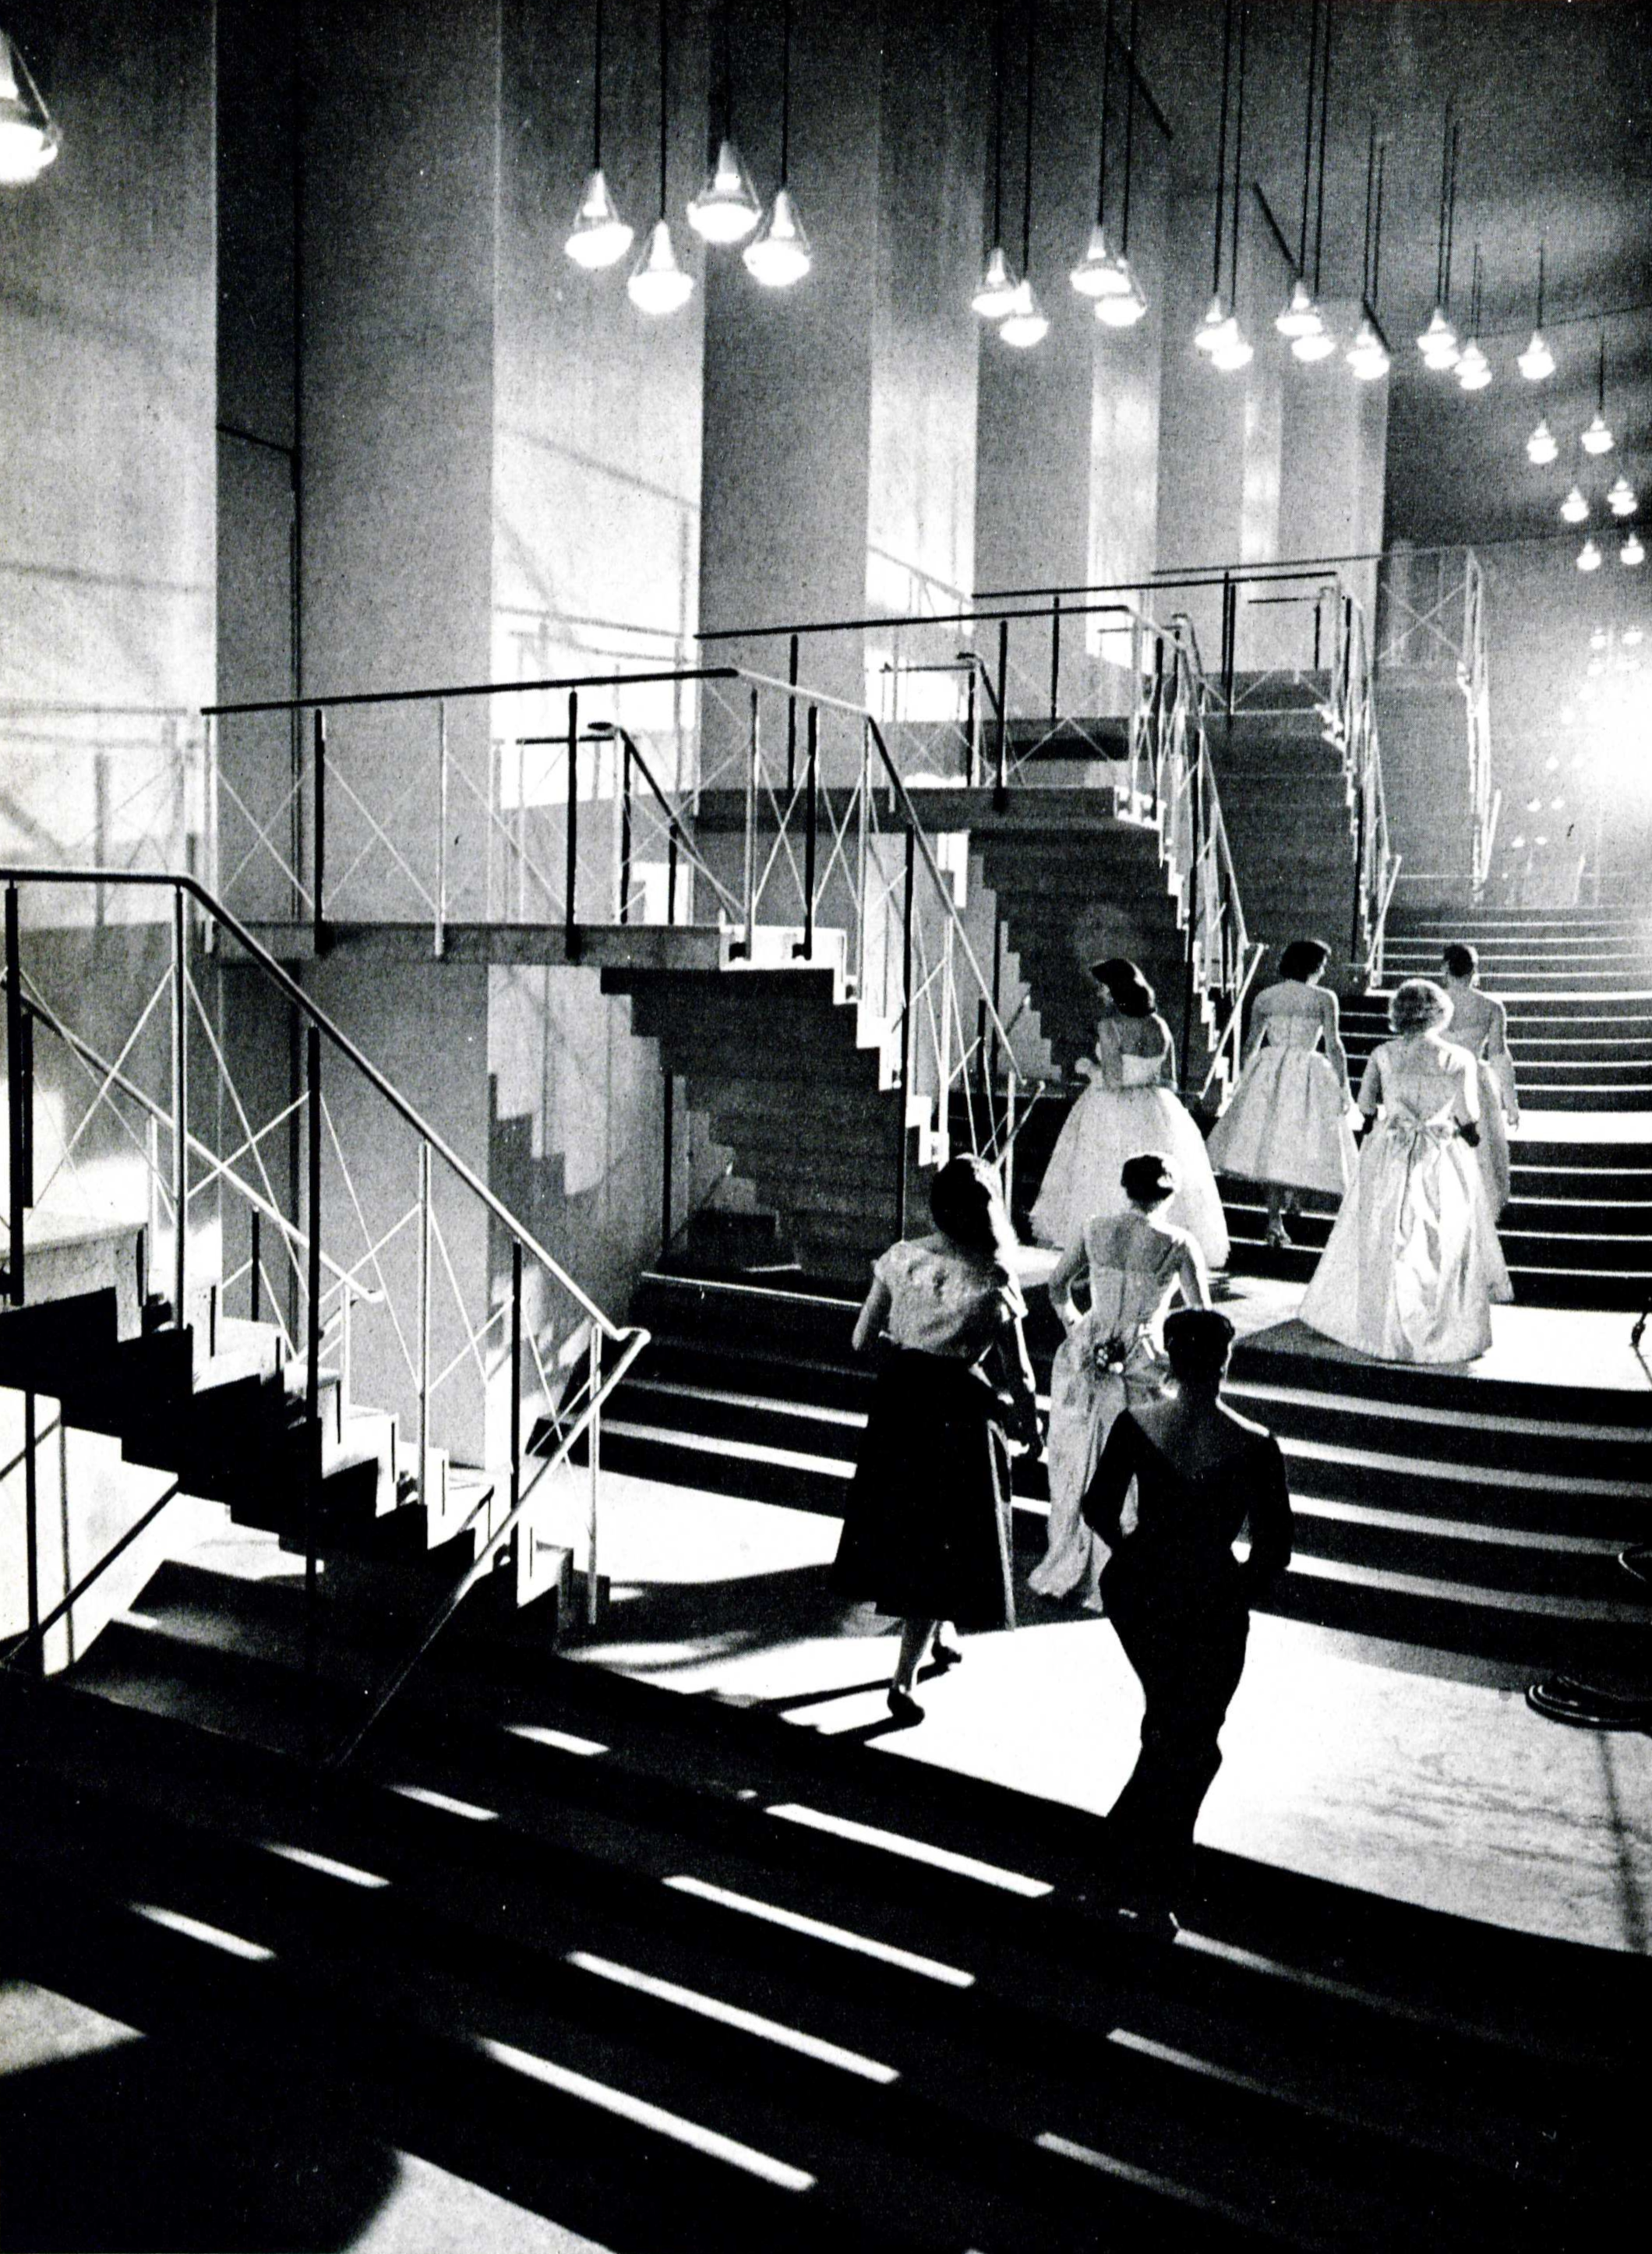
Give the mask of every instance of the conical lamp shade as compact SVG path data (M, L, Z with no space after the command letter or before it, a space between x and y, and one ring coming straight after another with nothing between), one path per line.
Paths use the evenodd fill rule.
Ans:
M1626 516L1633 514L1637 505L1637 495L1625 477L1620 472L1608 491L1606 497L1609 508L1614 515Z
M1492 371L1486 355L1476 340L1471 339L1460 357L1456 371L1460 386L1466 391L1475 391L1488 387L1492 381Z
M781 289L792 286L809 273L812 264L811 248L790 191L783 186L778 190L766 223L743 251L743 262L756 280L766 288Z
M1213 366L1221 372L1234 372L1247 367L1254 357L1254 348L1240 332L1236 318L1229 317L1229 332L1215 347L1211 355Z
M699 193L690 200L686 209L690 223L705 241L726 246L744 240L759 225L761 209L736 144L726 139L720 144L717 159Z
M972 310L984 319L1003 319L1012 312L1015 302L1017 285L1002 247L995 246L990 253L981 283L970 301Z
M600 167L589 174L565 248L569 258L589 270L603 270L619 262L631 247L634 230L620 218Z
M1110 327L1121 329L1133 326L1144 318L1148 309L1146 299L1126 259L1121 255L1116 262L1116 272L1122 286L1117 291L1100 298L1094 306L1097 321Z
M1589 514L1589 504L1579 486L1574 484L1561 505L1560 514L1564 521L1569 523L1578 523L1586 521Z
M1323 320L1304 278L1298 277L1294 284L1286 305L1276 318L1275 326L1278 333L1291 340L1317 332L1323 328Z
M1592 455L1600 455L1612 451L1614 444L1614 438L1602 414L1598 410L1580 435L1579 442L1584 450Z
M1350 370L1359 382L1376 381L1390 371L1390 356L1370 318L1367 317L1362 320L1360 331L1346 355Z
M1516 365L1522 377L1530 382L1543 381L1553 374L1555 364L1552 354L1540 331L1534 330L1530 341L1517 359Z
M1436 304L1424 331L1416 340L1425 362L1432 369L1443 370L1454 367L1459 355L1458 341L1454 329L1440 307Z
M1526 442L1526 451L1530 460L1536 466L1545 466L1551 463L1558 458L1558 445L1546 422L1546 417L1543 417Z
M1293 357L1304 363L1313 363L1332 356L1337 349L1335 337L1322 326L1298 335L1293 339L1291 347Z
M1591 572L1600 568L1602 561L1601 551L1593 538L1586 539L1577 558L1577 570L1585 572Z
M1070 274L1071 287L1079 294L1097 299L1122 294L1127 285L1126 276L1120 271L1124 262L1115 258L1107 243L1103 228L1098 220L1092 228L1084 257Z
M1004 343L1017 349L1030 349L1041 342L1048 332L1049 321L1043 314L1030 279L1024 277L1017 287L1013 307L1000 326L999 334Z
M685 304L693 293L694 281L677 263L668 222L662 217L654 224L643 253L627 281L627 294L639 310L653 317L668 315Z
M33 181L55 160L61 137L24 66L20 72L9 39L0 32L0 185L26 185Z
M1193 340L1195 348L1205 354L1213 354L1229 332L1229 323L1220 292L1212 298L1203 319Z
M1631 531L1623 542L1620 552L1620 563L1627 567L1638 569L1645 561L1645 549L1636 533Z

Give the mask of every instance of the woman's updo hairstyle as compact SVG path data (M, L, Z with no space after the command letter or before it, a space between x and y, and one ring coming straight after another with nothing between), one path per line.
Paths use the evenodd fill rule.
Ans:
M1279 962L1279 974L1282 978L1306 983L1323 971L1330 961L1331 950L1327 944L1316 939L1299 939L1290 943L1284 950Z
M1156 999L1153 989L1135 963L1125 958L1109 958L1090 965L1090 976L1107 991L1121 1015L1130 1018L1146 1018L1153 1013Z
M1138 1206L1157 1206L1172 1196L1179 1184L1172 1164L1161 1154L1145 1153L1127 1158L1122 1169L1120 1180L1126 1197Z
M1438 1028L1448 1023L1452 1014L1452 1002L1443 989L1431 980L1419 978L1404 980L1396 990L1390 1003L1390 1025L1397 1036Z
M1018 1242L1004 1207L996 1172L984 1161L971 1155L951 1158L934 1174L930 1191L931 1214L938 1229L962 1249L994 1263L1008 1274Z
M1163 1334L1166 1351L1174 1376L1180 1382L1208 1385L1219 1382L1226 1368L1236 1332L1231 1320L1219 1311L1209 1309L1179 1309L1166 1320Z

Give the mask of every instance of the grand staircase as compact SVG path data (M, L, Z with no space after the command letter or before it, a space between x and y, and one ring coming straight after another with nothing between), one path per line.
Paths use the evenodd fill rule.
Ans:
M1295 938L1320 938L1331 948L1334 961L1346 960L1353 926L1355 869L1352 803L1342 750L1326 737L1323 709L1333 688L1329 675L1257 676L1241 673L1234 677L1234 718L1213 724L1210 738L1233 858L1250 933L1270 948L1260 976L1263 984L1277 974L1278 953ZM1245 710L1247 696L1269 709Z
M515 1668L446 1653L340 1773L318 1774L289 1749L304 1701L303 1613L291 1587L170 1567L153 1578L129 1628L112 1628L74 1690L0 1686L7 1815L0 1851L8 1970L143 2034L144 2043L7 2079L32 2153L8 2180L6 2235L17 2245L346 2244L368 2226L402 2154L414 2155L610 2249L1401 2249L1440 2240L1489 2254L1568 2254L1608 2243L1646 2201L1647 1965L1633 1958L1510 1933L1200 1851L1197 1894L1175 1947L1118 1934L1096 1907L1106 1830L1083 1813L542 1654ZM131 2128L138 2091L156 2091L146 2135ZM97 2166L71 2132L98 2125Z
M1511 1142L1512 1194L1499 1227L1518 1301L1532 1306L1637 1309L1652 1303L1652 933L1646 918L1629 911L1465 911L1407 907L1390 914L1382 986L1343 1003L1343 1035L1355 1082L1372 1048L1388 1036L1387 995L1403 976L1438 974L1442 944L1462 939L1480 950L1481 986L1505 1003L1525 1127ZM1291 1223L1297 1249L1270 1251L1263 1243L1266 1219L1260 1192L1243 1184L1223 1185L1236 1266L1306 1281L1330 1229L1331 1200L1309 1199L1310 1210Z

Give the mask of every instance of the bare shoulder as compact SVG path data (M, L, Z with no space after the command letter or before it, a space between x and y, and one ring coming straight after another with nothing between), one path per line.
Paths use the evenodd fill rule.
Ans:
M1222 1405L1224 1417L1237 1434L1250 1443L1273 1443L1273 1436L1264 1426L1234 1410L1224 1402Z

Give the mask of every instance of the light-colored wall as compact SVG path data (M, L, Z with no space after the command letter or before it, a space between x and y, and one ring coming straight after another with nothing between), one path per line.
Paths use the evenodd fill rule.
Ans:
M63 130L60 157L36 184L0 194L0 487L8 498L0 527L0 597L6 625L0 656L0 851L28 859L92 858L97 850L156 861L178 858L198 816L172 786L179 764L200 743L193 713L213 688L214 460L214 11L200 0L154 0L136 38L128 10L91 0L51 15L55 34L25 48ZM90 920L88 902L65 897L29 906L54 921ZM144 917L160 909L130 894L110 914ZM96 769L104 761L101 825Z

